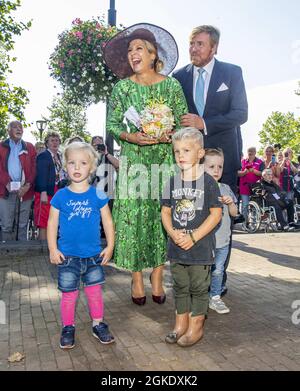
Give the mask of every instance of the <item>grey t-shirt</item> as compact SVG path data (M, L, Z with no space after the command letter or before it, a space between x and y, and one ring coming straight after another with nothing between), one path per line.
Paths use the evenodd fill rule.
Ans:
M231 217L230 217L228 205L223 205L223 212L221 224L216 233L216 248L221 248L226 246L230 243L231 229ZM237 203L237 200L234 194L231 189L227 184L219 183L219 187L221 195L222 196L229 196L233 199L234 203Z
M218 185L214 179L205 172L197 181L188 182L181 179L180 175L171 178L169 183L165 187L161 201L161 205L167 207L171 208L173 228L190 232L200 227L209 215L211 208L223 208L219 200L220 194ZM168 241L167 258L172 262L189 265L193 265L197 264L204 265L211 265L214 263L215 249L215 236L216 228L214 230L197 243L188 251L182 249L174 243L170 237Z

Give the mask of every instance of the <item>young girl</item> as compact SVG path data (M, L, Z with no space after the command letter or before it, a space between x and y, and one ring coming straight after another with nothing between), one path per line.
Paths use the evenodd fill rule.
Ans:
M73 348L75 344L75 306L79 293L80 279L82 279L91 317L93 322L92 334L103 344L109 344L115 341L109 330L107 324L103 322L103 302L101 286L105 281L102 265L106 264L112 257L114 245L114 228L107 197L103 192L99 192L89 185L89 177L96 168L98 157L92 146L83 142L76 142L67 146L64 152L64 162L71 184L67 187L58 191L52 199L47 232L47 237L51 263L58 265L58 289L62 292L61 313L63 327L60 342L61 349ZM102 221L107 241L107 247L102 250L100 244L100 219ZM58 231L59 226L59 238L57 241Z

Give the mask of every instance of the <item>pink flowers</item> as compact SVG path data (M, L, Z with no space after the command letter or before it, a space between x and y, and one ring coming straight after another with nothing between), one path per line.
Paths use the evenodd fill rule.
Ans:
M75 32L74 34L78 39L82 40L83 38L83 33L80 31Z
M74 25L81 25L83 23L80 18L76 18L72 23Z
M104 71L105 66L102 54L102 44L104 43L117 33L118 29L107 26L106 22L100 18L86 21L76 18L72 23L71 28L59 35L59 43L50 58L50 64L51 76L61 83L61 86L71 91L75 101L89 105L89 104L101 101L105 101L111 92L113 85L117 79L109 70Z

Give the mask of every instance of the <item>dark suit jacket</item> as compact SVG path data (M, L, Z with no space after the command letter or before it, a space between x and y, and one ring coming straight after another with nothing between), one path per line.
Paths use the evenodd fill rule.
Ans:
M36 174L35 191L41 193L42 191L46 191L48 195L54 195L55 180L56 178L55 168L52 157L51 153L47 150L44 151L37 156L36 163Z
M241 68L231 64L220 62L216 60L211 77L203 116L207 129L207 136L204 135L204 144L205 148L222 148L225 157L224 170L222 181L230 186L235 190L237 178L237 172L240 168L241 164L242 142L240 126L248 120L248 106L244 82ZM188 105L190 113L198 114L193 97L193 65L190 64L172 73L173 75L180 83L183 89ZM229 88L223 91L217 92L223 83Z

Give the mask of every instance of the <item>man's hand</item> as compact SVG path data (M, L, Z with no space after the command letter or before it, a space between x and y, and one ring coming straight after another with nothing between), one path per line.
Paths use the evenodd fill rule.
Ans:
M28 183L27 183L23 185L18 192L18 196L20 199L24 197L23 196L27 193L30 188L30 184Z
M64 255L57 249L53 250L50 250L50 262L57 265L63 263L63 262L65 259Z
M195 114L189 114L191 113L184 115L181 118L181 126L184 127L191 127L196 128L200 130L202 130L206 127L205 126L203 119L199 116Z

